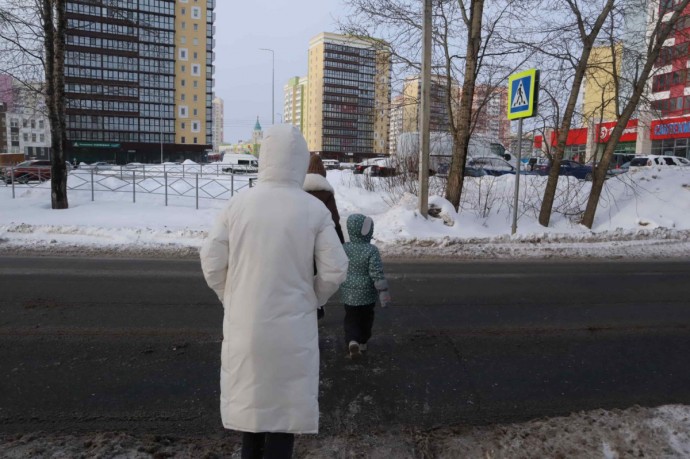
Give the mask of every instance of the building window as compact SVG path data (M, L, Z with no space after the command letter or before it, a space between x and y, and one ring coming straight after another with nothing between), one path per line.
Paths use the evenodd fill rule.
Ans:
M188 49L186 48L180 48L179 51L179 59L184 60L186 61L188 58Z
M45 142L45 136L44 134L40 134L39 139L41 143Z
M22 124L23 127L26 128L28 127L28 121L27 119L23 119Z
M186 71L186 67L185 65L181 65L181 72L185 72Z
M181 44L186 44L186 38L185 36L181 36L180 39Z
M187 22L183 21L181 23L181 27L184 31L186 28L186 23Z
M197 6L193 6L191 10L191 17L194 19L200 19L201 17L201 8Z
M36 128L36 121L35 119L31 119L30 122L31 128L34 129Z
M181 142L182 144L186 143L186 139L185 136L182 136L181 138Z
M29 139L28 134L29 133L24 133L23 136L24 142L28 142Z
M192 76L200 76L200 65L198 64L192 64L191 71Z
M196 116L198 115L198 111L195 107L195 109L193 109L193 115Z
M182 87L186 86L186 80L184 79L181 80L181 85Z
M193 27L194 31L198 31L198 24L196 23L192 25L194 26Z
M193 96L193 101L196 102L198 101L198 97L195 93Z
M186 8L182 7L181 10L181 15L185 15L186 13Z
M31 140L32 142L36 142L37 138L35 133L32 133L31 136Z
M193 54L193 59L196 60L198 59L198 52L195 51Z
M199 120L195 120L193 121L192 122L192 132L200 132L200 126L201 124Z
M185 122L181 122L181 129L184 130L186 129L186 124Z
M178 109L179 117L184 118L188 117L188 108L186 105L182 105L178 107Z
M198 87L198 83L195 79L193 82L193 87L196 88Z
M198 143L197 137L194 137L193 139L193 143L196 144Z
M38 123L39 129L44 129L44 120L39 120Z
M186 96L183 92L181 95L181 101L185 101L186 97Z

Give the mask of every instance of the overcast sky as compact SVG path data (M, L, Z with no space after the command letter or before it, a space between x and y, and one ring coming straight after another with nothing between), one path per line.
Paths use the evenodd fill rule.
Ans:
M233 143L251 138L251 133L258 114L263 129L271 125L271 52L259 51L259 47L273 49L275 54L275 113L275 121L279 124L283 110L283 86L290 77L306 75L308 42L314 36L322 32L337 32L334 19L346 13L341 0L295 0L288 2L269 0L237 1L232 0L218 0L216 4L215 87L216 95L222 98L225 104L224 141Z

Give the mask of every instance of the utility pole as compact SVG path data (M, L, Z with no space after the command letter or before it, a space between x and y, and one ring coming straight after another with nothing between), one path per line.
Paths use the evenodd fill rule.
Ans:
M426 219L428 215L429 169L430 131L430 95L431 77L432 27L432 0L424 0L423 46L422 59L421 94L419 124L418 130L420 143L419 164L419 212Z

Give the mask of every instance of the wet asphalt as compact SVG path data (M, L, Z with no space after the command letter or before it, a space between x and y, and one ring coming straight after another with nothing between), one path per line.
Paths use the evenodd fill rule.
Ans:
M342 330L343 307L333 298L321 323L321 431L355 434L379 429L505 423L599 408L608 409L690 402L690 265L687 261L605 262L459 262L444 260L436 262L385 262L395 305L387 309L378 309L368 353L356 363L346 359ZM223 431L219 420L218 392L222 307L204 282L197 260L143 260L18 257L1 257L0 262L0 432L70 432L112 430L139 432L188 434Z

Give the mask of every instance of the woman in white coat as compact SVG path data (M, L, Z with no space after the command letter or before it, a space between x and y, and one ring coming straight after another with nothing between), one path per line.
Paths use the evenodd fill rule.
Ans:
M206 281L224 305L223 338L221 357L221 414L224 427L243 432L243 457L291 457L295 434L318 433L318 394L319 364L317 308L323 305L345 279L348 261L335 230L331 214L322 202L302 190L309 159L309 152L302 134L292 125L278 125L268 129L262 144L257 187L234 196L222 211L201 249L201 263ZM314 276L314 263L318 272Z

